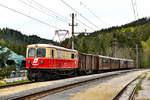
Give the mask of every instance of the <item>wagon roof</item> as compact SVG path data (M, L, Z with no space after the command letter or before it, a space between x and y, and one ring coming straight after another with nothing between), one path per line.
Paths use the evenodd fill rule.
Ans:
M70 49L62 47L49 44L32 44L27 46L28 48L35 47L43 47L47 48L45 47L50 48L54 48L67 51L76 52L78 51L76 50Z
M112 57L99 55L99 57L104 58L106 58L111 59Z
M99 55L99 57L104 58L112 59L115 60L128 61L134 61L131 59L129 59L117 58L106 56Z
M91 54L83 53L79 53L81 54L89 56L98 56L95 54Z
M132 59L128 59L118 58L111 58L111 59L124 61L134 61Z

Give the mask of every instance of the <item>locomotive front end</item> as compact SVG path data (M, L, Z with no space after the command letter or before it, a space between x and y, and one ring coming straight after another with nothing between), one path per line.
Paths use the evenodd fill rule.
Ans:
M43 69L44 68L48 68L49 66L49 60L47 56L46 57L47 48L41 47L28 47L27 50L26 64L26 68L28 69L35 68Z
M42 76L42 72L46 69L48 69L50 65L49 62L49 57L47 53L49 49L48 49L46 45L38 44L33 45L35 44L31 45L29 45L27 46L26 61L26 69L28 70L28 74L27 75L28 79L32 81L33 80L38 81L39 79L43 79L44 77Z

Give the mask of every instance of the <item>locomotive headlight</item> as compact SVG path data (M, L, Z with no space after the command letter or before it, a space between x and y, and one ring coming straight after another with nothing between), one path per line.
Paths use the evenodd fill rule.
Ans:
M45 61L41 61L41 64L45 63L43 62Z
M32 63L30 62L32 61L28 60L28 64Z

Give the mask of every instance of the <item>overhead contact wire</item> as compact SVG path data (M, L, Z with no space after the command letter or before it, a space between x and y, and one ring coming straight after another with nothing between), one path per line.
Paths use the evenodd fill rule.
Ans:
M50 27L51 27L55 29L60 29L58 27L51 25L45 22L38 19L25 14L14 9L8 7L2 4L0 4L1 7L6 8L12 11L27 17L31 19L39 22Z

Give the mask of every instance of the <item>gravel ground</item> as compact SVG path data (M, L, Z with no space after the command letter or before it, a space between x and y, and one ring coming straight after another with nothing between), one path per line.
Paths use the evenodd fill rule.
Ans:
M58 93L47 96L40 99L38 100L68 100L73 96L78 93L83 92L87 89L91 87L93 87L102 83L105 83L113 78L118 77L120 76L112 76L110 77L101 79L94 82L92 82L88 84L83 85L78 87L72 88L74 89L69 89ZM83 100L85 100L84 98Z
M54 94L44 97L38 100L111 100L124 86L132 80L134 79L144 71L139 71L137 72L127 73L122 75L114 76L107 78L103 79L84 85L71 89L67 90Z
M143 90L138 90L138 93L136 97L135 96L135 100L150 100L150 73L149 71L145 79L143 80L141 85L142 89Z

